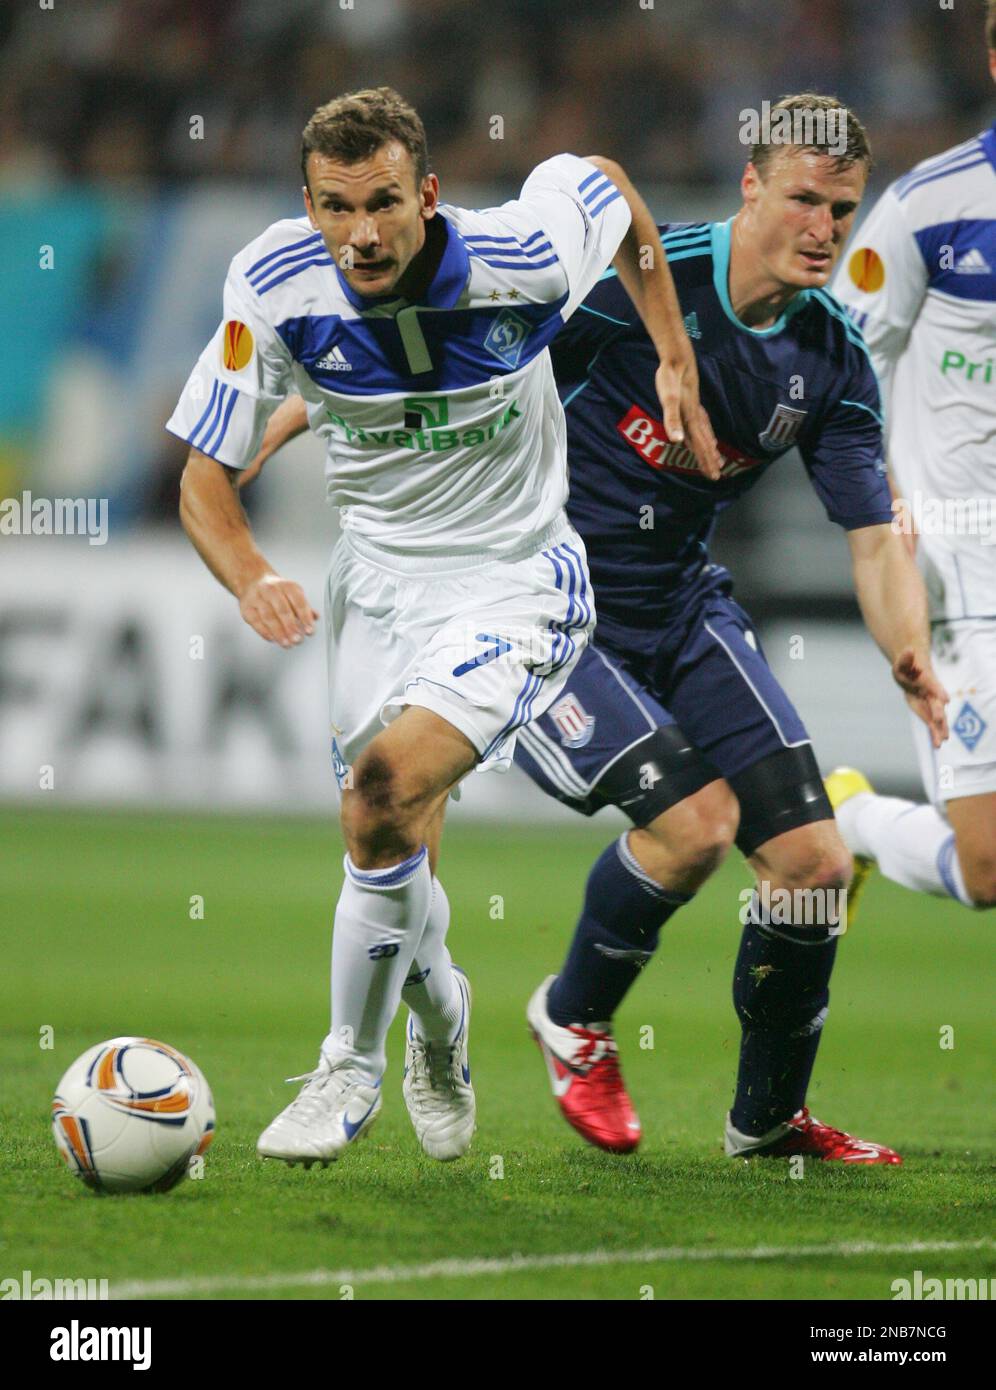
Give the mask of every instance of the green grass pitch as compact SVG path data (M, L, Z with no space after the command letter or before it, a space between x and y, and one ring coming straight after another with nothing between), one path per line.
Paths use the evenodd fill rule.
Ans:
M450 824L439 869L454 909L450 945L475 985L471 1049L480 1125L469 1156L439 1166L419 1152L401 1097L402 1018L391 1031L383 1113L368 1138L336 1165L306 1171L256 1159L256 1135L295 1092L282 1079L313 1067L326 1024L330 920L342 872L338 832L332 822L8 811L0 816L5 934L0 1006L4 1076L0 1104L0 1277L109 1278L114 1289L172 1280L165 1297L341 1298L351 1270L355 1298L889 1298L897 1277L992 1277L991 1212L990 919L872 880L857 925L841 942L830 1013L809 1101L819 1118L900 1149L902 1169L809 1164L796 1180L785 1162L730 1162L719 1144L734 1077L738 1031L729 996L745 867L736 857L663 932L662 946L617 1018L625 1074L644 1126L639 1154L615 1158L586 1146L557 1115L541 1059L525 1028L524 1005L535 983L558 966L576 914L588 865L613 832L605 823L543 829ZM48 1103L63 1069L89 1044L129 1032L163 1038L193 1056L213 1084L219 1128L203 1177L162 1196L94 1198L65 1170L49 1136ZM614 1251L604 1263L536 1265L534 1257ZM867 1242L868 1253L804 1254L803 1248ZM957 1249L877 1251L950 1241ZM797 1253L743 1259L756 1246ZM204 897L204 920L189 918L193 894ZM478 1262L531 1258L521 1270ZM54 1047L39 1046L44 1026L54 1028ZM941 1047L943 1027L953 1028L953 1048Z

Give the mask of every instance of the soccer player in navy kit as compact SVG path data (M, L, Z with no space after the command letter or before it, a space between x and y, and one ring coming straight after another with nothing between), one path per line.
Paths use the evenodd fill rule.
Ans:
M550 349L568 421L571 520L586 542L598 610L595 642L574 670L564 694L520 736L516 760L543 789L588 815L610 803L624 810L635 825L601 855L590 873L582 914L564 966L537 989L527 1011L564 1116L588 1141L617 1152L636 1148L641 1129L621 1081L610 1019L654 950L661 925L687 901L736 841L759 879L737 957L733 994L743 1031L736 1094L726 1125L727 1154L803 1154L852 1162L899 1163L898 1154L817 1122L804 1103L826 1012L839 926L831 906L823 917L764 913L775 890L841 890L851 878L851 856L840 840L806 729L766 662L749 616L732 598L730 574L709 560L708 543L717 515L753 485L769 465L796 446L830 519L846 529L862 613L912 707L927 723L936 745L945 733L943 690L932 673L924 587L892 523L877 381L859 331L825 289L864 190L870 156L863 128L848 112L846 153L803 144L755 146L742 183L744 206L729 222L660 228L698 361L702 398L726 463L718 483L704 478L686 447L669 441L654 401L652 348L612 272L603 276ZM842 111L836 101L805 95L778 104L790 112Z

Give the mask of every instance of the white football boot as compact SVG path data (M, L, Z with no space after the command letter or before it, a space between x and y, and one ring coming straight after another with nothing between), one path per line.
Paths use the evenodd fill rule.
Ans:
M475 1127L476 1111L475 1095L471 1083L468 1056L468 1040L471 999L469 982L463 972L454 967L454 975L462 996L463 1011L458 1033L452 1043L425 1042L417 1036L410 1012L406 1032L406 1046L403 1093L415 1132L425 1153L439 1161L451 1161L464 1155L469 1148Z
M257 1143L257 1151L262 1158L276 1158L292 1164L300 1162L307 1168L314 1162L325 1164L338 1158L341 1151L368 1131L382 1106L380 1083L373 1084L346 1059L331 1065L323 1057L315 1071L288 1080L305 1082L299 1094L262 1133Z

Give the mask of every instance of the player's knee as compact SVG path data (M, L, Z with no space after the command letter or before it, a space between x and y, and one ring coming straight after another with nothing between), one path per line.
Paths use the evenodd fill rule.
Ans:
M776 871L779 886L792 890L843 890L849 887L853 872L853 858L842 843L841 844L804 846L778 863Z
M693 861L711 873L722 863L734 843L739 822L739 805L735 796L724 782L717 782L710 785L683 803L687 808L685 827Z
M850 887L854 870L854 860L852 854L843 845L826 855L821 862L818 874L818 887L845 891Z
M343 797L342 822L348 845L362 850L365 855L376 857L386 854L411 852L418 837L416 824L422 802L418 789L412 785L396 762L377 749L367 749L356 761L353 767L352 787Z
M659 879L693 892L721 864L734 843L739 819L739 808L736 798L725 783L716 782L687 798L659 816L645 828L651 839L651 852L657 862Z

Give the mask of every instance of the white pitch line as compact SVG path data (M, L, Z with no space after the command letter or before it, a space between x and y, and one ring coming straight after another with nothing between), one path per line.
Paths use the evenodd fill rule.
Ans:
M113 1300L226 1291L263 1292L292 1287L354 1286L422 1281L434 1278L465 1278L559 1268L597 1267L618 1264L647 1264L689 1262L748 1261L807 1258L849 1258L872 1255L899 1255L994 1250L996 1242L986 1239L971 1241L932 1241L895 1243L859 1242L787 1247L761 1246L750 1248L663 1247L632 1250L601 1250L488 1258L445 1259L418 1265L383 1265L369 1268L319 1269L297 1273L278 1272L260 1276L209 1276L159 1280L142 1280L113 1284L111 1294Z

